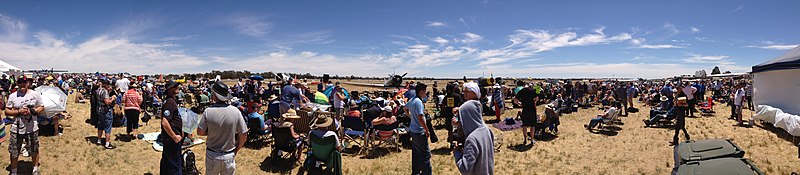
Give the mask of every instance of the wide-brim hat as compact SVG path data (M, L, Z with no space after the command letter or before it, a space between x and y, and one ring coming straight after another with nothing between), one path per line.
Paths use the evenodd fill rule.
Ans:
M280 116L283 118L292 119L299 119L300 117L300 115L299 117L294 109L289 109L287 112Z
M319 117L318 115L316 122L315 120L314 126L317 128L325 128L330 126L333 122L334 121L330 118L326 116L322 115L320 115Z
M213 95L214 95L221 101L227 101L233 98L233 97L231 94L227 85L221 82L215 82L211 89Z
M668 101L668 97L664 96L661 96L660 101Z
M273 93L273 95L270 95L267 100L272 101L276 99L277 99L277 95L276 97Z

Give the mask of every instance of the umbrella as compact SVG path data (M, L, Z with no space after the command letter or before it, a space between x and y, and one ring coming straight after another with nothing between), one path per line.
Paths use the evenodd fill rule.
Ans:
M45 114L47 118L51 117L60 112L66 111L67 103L67 95L60 89L56 87L52 86L40 86L34 90L39 93L42 99L45 109Z
M262 76L258 75L252 75L248 78L251 80L255 80L260 81L264 80L264 78Z
M186 133L192 134L196 130L199 125L200 121L200 118L198 114L187 108L179 108L178 112L182 120L183 125L182 127L182 131Z
M314 98L314 103L316 103L324 105L328 105L328 98L325 94L320 92L316 92Z

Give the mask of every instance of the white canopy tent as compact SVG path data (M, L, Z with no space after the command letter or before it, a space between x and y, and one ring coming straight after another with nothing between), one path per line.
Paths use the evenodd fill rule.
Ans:
M22 74L23 72L22 70L4 61L0 60L0 72L1 72L7 75L13 75L18 76Z
M800 45L781 56L761 64L753 66L754 84L753 82L754 92L753 96L754 104L758 106L757 114L754 118L772 123L778 127L784 129L794 136L800 136L800 105L800 75Z

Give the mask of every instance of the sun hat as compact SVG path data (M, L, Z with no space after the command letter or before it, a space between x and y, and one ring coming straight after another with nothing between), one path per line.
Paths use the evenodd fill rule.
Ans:
M281 115L282 118L293 119L299 119L300 117L300 115L299 117L294 109L289 109L285 114Z
M180 85L182 84L173 80L169 80L169 81L166 86L166 89L168 89L179 86Z
M667 101L668 99L669 98L665 96L661 96L660 101Z
M215 82L211 89L213 95L214 95L221 101L227 101L232 99L233 97L230 93L228 86L221 82L217 82L216 84Z
M319 117L318 115L316 122L314 124L315 127L318 128L325 128L331 125L333 121L328 117L324 115L320 115Z
M273 100L277 99L277 95L276 97L273 93L273 95L270 95L267 100L269 101L273 101Z

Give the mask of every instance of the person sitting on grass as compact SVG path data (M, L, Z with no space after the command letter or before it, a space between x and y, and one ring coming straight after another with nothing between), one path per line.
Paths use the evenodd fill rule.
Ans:
M598 114L596 118L591 119L588 125L585 124L584 127L588 130L592 131L591 130L604 120L610 120L611 118L617 111L616 105L612 106L609 106L605 112L601 114ZM616 102L614 98L610 96L607 100L612 104L616 104Z

